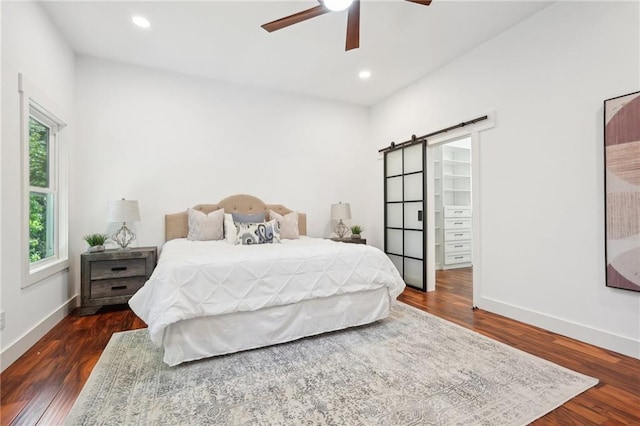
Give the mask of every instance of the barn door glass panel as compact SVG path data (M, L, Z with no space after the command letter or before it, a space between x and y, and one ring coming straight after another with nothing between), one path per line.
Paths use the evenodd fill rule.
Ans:
M426 267L424 258L426 251L425 226L425 188L424 181L425 143L418 143L405 148L401 148L385 153L384 161L385 179L384 185L385 195L385 251L398 269L407 285L422 290L426 290Z

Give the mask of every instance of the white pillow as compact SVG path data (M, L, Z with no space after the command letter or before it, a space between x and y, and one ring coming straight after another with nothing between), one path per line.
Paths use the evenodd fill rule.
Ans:
M233 218L231 214L225 213L224 216L224 237L226 242L234 245L238 243L237 229L234 223Z
M219 240L223 239L223 231L224 209L220 209L210 213L206 214L203 212L189 208L188 211L188 240L198 241Z
M283 216L277 213L272 210L269 211L270 219L274 219L279 222L280 228L280 239L298 239L300 235L299 236L298 217L298 213L294 211L287 214Z

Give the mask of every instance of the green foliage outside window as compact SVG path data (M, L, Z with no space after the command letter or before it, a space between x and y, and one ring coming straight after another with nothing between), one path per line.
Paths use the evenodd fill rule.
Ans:
M53 255L52 236L52 223L49 224L47 207L51 198L48 193L31 191L29 199L29 252L30 262L34 262ZM30 117L29 124L29 174L31 187L49 188L49 128L36 120ZM52 203L49 208L53 207Z

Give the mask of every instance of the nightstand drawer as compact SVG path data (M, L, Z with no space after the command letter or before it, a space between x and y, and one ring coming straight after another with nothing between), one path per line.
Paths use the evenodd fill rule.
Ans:
M119 296L131 296L144 285L147 279L144 275L139 277L123 278L106 280L92 281L91 286L90 295L91 299L95 299Z
M90 280L99 280L106 279L145 276L146 274L146 261L143 257L136 259L123 259L98 261L92 262Z

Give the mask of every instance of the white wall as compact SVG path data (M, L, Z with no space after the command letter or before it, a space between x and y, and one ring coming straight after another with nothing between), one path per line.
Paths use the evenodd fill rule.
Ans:
M68 287L68 274L65 270L27 288L21 288L20 219L21 194L20 189L21 174L20 135L20 99L18 89L18 72L23 73L27 79L50 99L54 100L64 115L68 125L64 132L64 143L73 144L74 76L74 54L63 40L39 5L31 2L3 2L1 19L2 65L2 120L1 179L3 183L1 197L2 214L1 219L1 308L6 314L6 328L1 332L2 369L12 362L62 318L66 315L70 301L76 293Z
M81 237L88 233L113 231L115 226L105 223L106 202L122 197L139 200L142 221L133 225L138 236L137 245L161 245L164 240L164 214L183 211L198 203L212 203L237 193L253 194L267 203L280 203L308 214L308 235L330 236L329 216L331 204L340 201L351 202L353 219L367 227L367 213L364 190L365 176L358 172L358 163L368 150L369 110L362 107L246 87L80 56L77 61L77 146L72 155L71 180L76 183L70 197L72 220L71 239L72 257L76 257L87 248ZM77 263L72 270L77 289L79 269Z
M480 299L475 302L480 307L623 353L640 358L640 293L605 288L604 234L603 129L603 100L640 90L640 14L638 2L558 2L487 43L375 106L372 111L372 150L387 146L390 141L405 141L413 133L420 135L496 110L496 127L480 133L480 209L474 213L480 217ZM377 185L369 198L369 205L382 205L382 164L380 160L369 179ZM375 222L382 223L382 209L375 209ZM381 228L374 238L382 240Z

